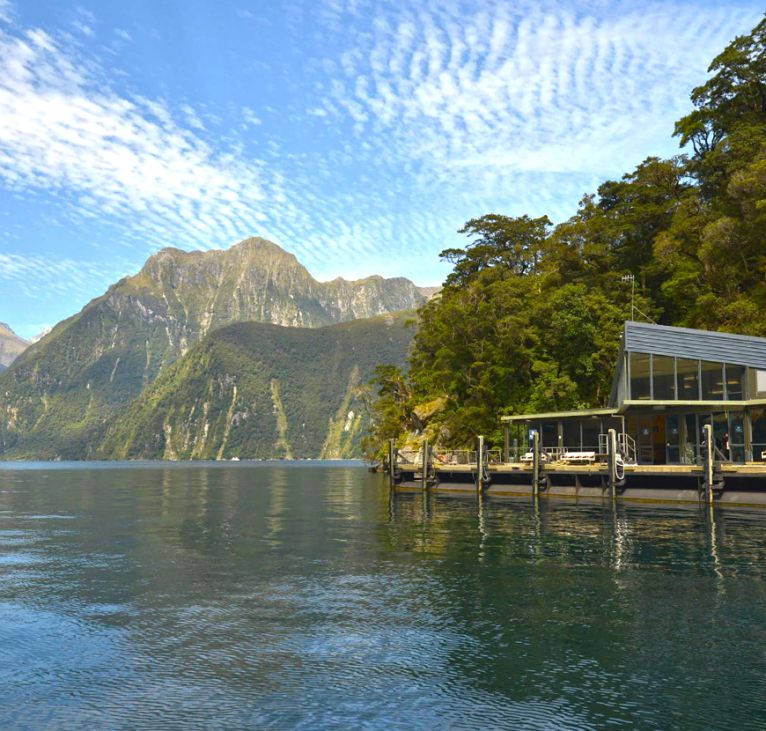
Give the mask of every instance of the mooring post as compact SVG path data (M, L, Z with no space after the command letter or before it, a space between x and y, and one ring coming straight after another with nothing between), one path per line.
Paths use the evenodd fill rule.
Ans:
M480 435L477 440L477 489L480 494L483 490L483 482L484 460L484 437Z
M533 495L538 496L539 491L541 463L540 444L540 435L535 429L532 433L533 445L532 443L533 473L532 479L533 481Z
M393 487L395 483L395 460L396 456L395 443L394 439L388 439L388 461L389 483L390 487Z
M706 494L708 502L712 505L714 500L713 486L714 482L714 451L713 428L711 424L705 424L703 427L705 452L704 461L704 482Z
M510 462L510 427L508 423L504 423L503 428L503 463L506 464Z
M422 446L422 453L421 476L421 486L424 492L426 491L428 486L428 477L429 455L429 444L427 439L424 439Z
M616 430L612 429L608 429L607 436L607 447L608 477L608 483L611 496L616 498L617 472L617 443Z

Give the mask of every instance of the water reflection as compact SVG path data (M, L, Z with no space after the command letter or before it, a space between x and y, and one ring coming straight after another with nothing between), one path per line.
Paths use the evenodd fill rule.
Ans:
M191 727L404 728L476 727L599 728L612 724L641 728L758 728L765 709L760 691L764 670L766 519L765 513L615 504L436 497L432 494L390 495L384 480L361 469L282 466L202 466L0 471L0 715L0 724L28 726L156 726L182 722Z

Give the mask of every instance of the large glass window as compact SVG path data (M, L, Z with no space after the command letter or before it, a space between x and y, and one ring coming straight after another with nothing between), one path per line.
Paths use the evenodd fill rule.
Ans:
M669 464L676 464L680 462L680 426L679 417L670 415L666 417L666 442L667 454L666 459Z
M579 450L581 446L580 435L580 421L568 419L563 421L563 446L570 450Z
M601 426L599 418L590 418L582 422L582 448L586 451L598 451L599 445L599 435L601 431Z
M750 368L748 369L749 375L748 379L749 389L749 398L762 398L766 397L766 371Z
M542 422L541 441L543 447L548 448L558 447L558 422Z
M731 400L741 400L745 398L744 390L745 378L745 366L726 364L725 369L726 395L726 399Z
M630 355L630 368L631 400L647 400L651 399L651 387L650 372L651 362L650 355L641 353L632 352Z
M677 391L679 400L699 400L699 381L698 377L699 367L699 361L679 358L676 363L677 375Z
M703 400L723 400L724 396L723 375L723 365L719 363L707 361L701 361L701 391Z
M699 449L700 443L698 422L696 414L686 414L684 418L684 426L685 430L681 455L683 464L694 464L697 460L699 456Z
M675 359L671 357L654 355L652 358L653 389L653 400L674 400L676 387L675 376Z
M753 459L756 461L766 461L764 454L766 451L766 410L759 409L751 412L752 438L752 445Z
M730 457L732 461L740 463L745 462L745 446L744 423L743 412L730 412L729 417L729 441Z

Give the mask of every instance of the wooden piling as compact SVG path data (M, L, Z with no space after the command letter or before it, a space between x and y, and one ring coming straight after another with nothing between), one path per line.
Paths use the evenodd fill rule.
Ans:
M533 493L536 497L539 492L540 479L541 475L541 464L540 441L540 435L535 429L532 433L533 441L532 445L533 469L532 482L533 480Z
M616 498L616 488L618 480L617 469L617 442L616 431L613 429L608 429L607 436L607 450L608 472L608 486L612 497Z
M510 461L510 425L507 423L503 423L503 463L508 464Z
M427 439L425 439L422 444L421 475L421 487L423 491L427 491L428 485L429 459L429 444Z
M476 480L477 490L480 494L483 490L484 486L484 438L481 434L477 440L477 476Z
M388 463L389 483L390 487L394 487L395 481L396 459L395 440L390 438L388 441Z
M704 440L704 483L705 491L708 503L712 505L714 500L713 485L714 487L714 465L715 455L714 451L713 428L711 424L706 424L703 426Z

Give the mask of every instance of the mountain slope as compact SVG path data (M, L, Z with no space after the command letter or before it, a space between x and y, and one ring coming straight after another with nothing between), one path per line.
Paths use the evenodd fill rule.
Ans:
M234 322L257 320L281 325L314 327L416 307L426 298L409 280L374 277L357 281L317 282L293 256L264 239L248 239L226 250L191 253L167 248L149 258L139 274L121 280L30 347L0 377L0 456L76 459L91 457L105 424L125 405L138 396L166 366L176 361L208 332Z
M8 366L28 347L29 343L25 340L21 338L6 324L0 322L0 372Z
M239 323L213 332L176 363L162 373L153 385L122 413L106 434L99 456L118 459L139 458L192 459L294 457L330 458L359 456L359 442L367 424L367 415L356 389L368 381L376 364L383 362L403 365L414 330L404 324L412 314L401 313L315 329L287 328L263 323Z

